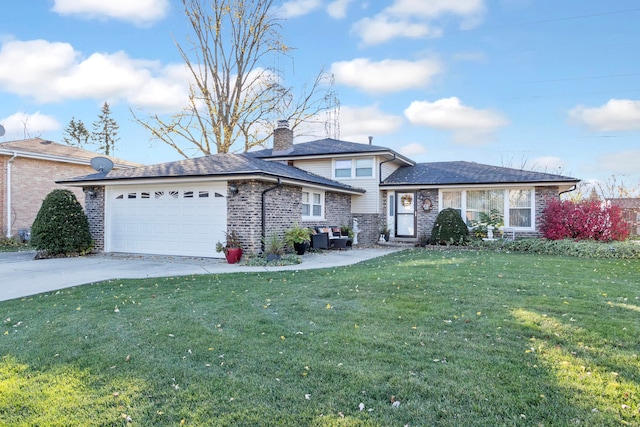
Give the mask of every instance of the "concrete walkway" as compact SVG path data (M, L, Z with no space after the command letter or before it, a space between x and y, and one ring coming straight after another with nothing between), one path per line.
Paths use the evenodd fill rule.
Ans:
M22 252L0 253L0 301L18 298L64 288L113 279L125 279L190 275L199 274L217 274L239 272L256 272L313 269L344 266L385 255L400 250L396 248L365 248L343 251L325 251L303 255L301 264L286 266L260 267L249 267L228 264L224 259L137 255L133 254L102 254L83 257L34 260L35 252Z

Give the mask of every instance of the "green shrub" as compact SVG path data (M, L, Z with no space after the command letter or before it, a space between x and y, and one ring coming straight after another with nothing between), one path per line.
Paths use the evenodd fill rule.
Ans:
M561 255L586 258L638 259L640 259L640 244L630 241L617 242L619 241L607 242L588 240L582 240L578 241L570 239L552 240L541 238L524 238L513 241L500 240L493 242L485 242L480 240L471 242L474 247L491 249L514 252L523 252L539 254L556 255Z
M64 254L86 254L92 249L92 240L88 220L80 204L73 193L68 190L54 190L45 198L33 224L32 228L31 243L38 250L43 252L48 256L54 256Z
M467 243L469 234L467 226L457 211L452 208L448 208L441 211L437 217L431 233L431 238L430 240L432 244L449 245L463 245Z

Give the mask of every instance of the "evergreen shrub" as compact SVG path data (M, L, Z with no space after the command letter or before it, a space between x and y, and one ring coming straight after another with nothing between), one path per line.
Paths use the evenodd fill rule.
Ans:
M441 211L438 215L432 229L430 242L431 244L446 245L463 245L467 243L469 238L469 232L467 226L458 212L452 208L448 208Z
M57 189L48 194L44 200L32 226L31 243L38 251L42 252L47 256L52 256L78 254L87 254L92 248L93 242L91 237L88 220L81 205L71 191L67 190Z

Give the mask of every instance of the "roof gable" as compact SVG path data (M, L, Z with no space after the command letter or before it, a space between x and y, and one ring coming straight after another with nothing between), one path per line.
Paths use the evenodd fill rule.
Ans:
M396 185L452 185L463 184L476 185L480 184L513 183L578 183L578 179L559 175L501 167L463 161L453 161L451 162L442 162L422 163L411 166L400 168L386 178L381 185L385 186Z

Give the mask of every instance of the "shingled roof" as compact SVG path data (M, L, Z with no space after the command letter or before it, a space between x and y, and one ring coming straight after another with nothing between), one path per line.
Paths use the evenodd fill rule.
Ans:
M275 151L272 148L249 152L247 154L254 157L266 159L269 158L286 158L307 157L311 156L316 158L323 157L329 157L337 155L353 155L357 154L386 155L390 157L394 157L406 164L411 165L415 164L415 162L404 156L386 147L358 143L328 138L317 140L293 145L292 149L286 153Z
M463 161L453 161L449 162L442 162L422 163L401 168L397 170L384 180L381 186L409 185L436 185L441 186L467 184L484 184L535 183L566 183L571 184L579 182L579 179L559 175L501 167Z
M105 156L100 154L79 148L57 143L39 138L32 138L30 139L20 140L4 142L0 143L0 154L5 155L10 155L17 153L24 157L30 157L39 159L75 163L90 164L91 159L99 156L103 157L107 157L112 160L116 168L140 166L142 164L109 156Z
M267 161L244 154L236 154L223 153L201 157L123 170L113 170L107 174L98 173L59 182L65 184L112 181L117 180L157 179L167 178L212 177L218 176L228 178L239 178L256 175L273 178L289 179L302 183L312 184L352 193L364 193L365 190L357 188L278 162Z

